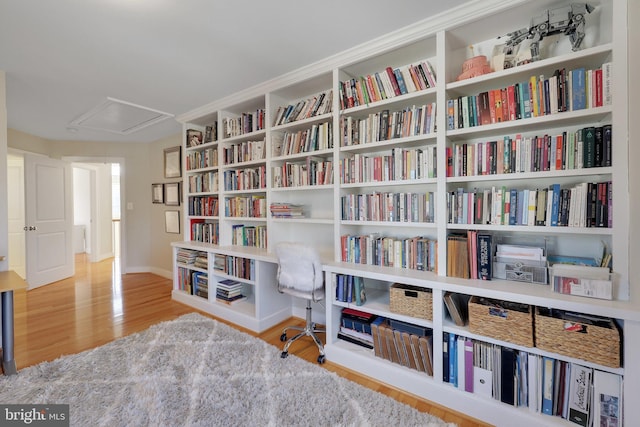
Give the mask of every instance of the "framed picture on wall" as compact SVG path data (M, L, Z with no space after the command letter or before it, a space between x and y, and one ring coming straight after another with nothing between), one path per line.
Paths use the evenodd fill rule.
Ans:
M165 211L165 229L166 233L170 233L179 234L180 232L180 218L179 211Z
M164 183L164 201L165 205L170 206L179 206L180 204L181 190L181 183L178 182L174 183Z
M153 184L152 185L152 203L160 204L164 203L164 184L160 183L155 183Z
M181 149L180 145L175 147L164 149L164 178L177 178L181 177Z

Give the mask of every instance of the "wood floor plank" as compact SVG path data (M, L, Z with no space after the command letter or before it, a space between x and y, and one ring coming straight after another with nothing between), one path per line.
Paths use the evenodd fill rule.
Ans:
M45 361L53 360L63 355L76 353L102 345L129 334L141 331L156 323L174 319L184 314L199 311L171 299L171 280L149 273L120 275L114 267L113 259L91 264L83 253L76 256L76 276L30 291L15 291L14 296L15 324L15 358L19 369ZM389 386L345 368L327 361L323 367L359 384L382 393L424 412L430 413L450 422L455 422L461 427L484 427L489 425L472 418ZM235 325L231 325L281 348L280 335L284 325L304 325L303 319L292 318L260 334L256 334ZM291 346L289 352L315 364L318 354L314 343L309 339L303 339Z

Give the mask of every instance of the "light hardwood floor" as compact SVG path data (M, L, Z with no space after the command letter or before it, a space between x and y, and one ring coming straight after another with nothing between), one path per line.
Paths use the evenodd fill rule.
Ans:
M118 338L143 330L153 324L178 317L197 310L171 300L171 281L156 275L144 273L121 275L112 259L90 264L84 255L77 255L76 260L76 275L72 278L64 280L30 291L17 291L14 298L15 312L15 358L19 369L56 358L62 355L75 353L99 346ZM487 426L487 424L406 393L327 361L323 367L351 380L403 402L424 412L428 412L450 422L455 422L461 427ZM303 325L302 319L293 318L260 334L243 330L280 348L282 344L279 339L283 325L296 324ZM290 352L315 364L317 356L317 350L311 341L301 340L290 347Z

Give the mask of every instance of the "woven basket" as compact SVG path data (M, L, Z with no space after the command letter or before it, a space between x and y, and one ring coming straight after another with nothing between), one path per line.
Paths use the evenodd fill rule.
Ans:
M432 320L432 290L404 284L395 283L390 286L390 311L396 313L427 320Z
M533 347L533 312L530 305L513 303L473 296L469 301L468 305L469 319L469 328L470 332L507 342L528 347Z
M621 337L619 329L612 319L607 319L606 324L597 325L565 320L552 316L548 309L537 307L535 315L535 339L537 348L566 356L599 364L608 367L617 368L621 366Z

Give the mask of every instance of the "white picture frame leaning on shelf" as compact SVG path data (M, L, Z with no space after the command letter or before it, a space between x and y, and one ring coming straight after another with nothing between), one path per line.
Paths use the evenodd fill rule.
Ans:
M164 204L168 206L180 206L181 191L181 187L180 182L176 182L172 183L164 183Z
M164 184L162 183L156 183L152 184L152 203L157 204L163 204L164 202Z
M165 232L169 233L180 234L180 216L179 211L175 210L176 211L165 211Z
M177 147L168 148L164 150L164 178L179 178L182 176L181 165L181 146L175 146Z

